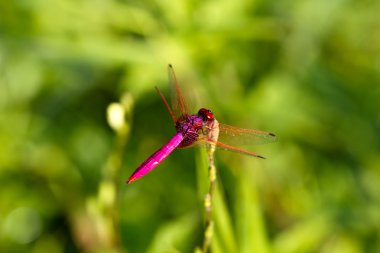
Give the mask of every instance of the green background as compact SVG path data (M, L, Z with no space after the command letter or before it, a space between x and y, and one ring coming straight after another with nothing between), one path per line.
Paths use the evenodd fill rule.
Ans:
M276 132L279 141L269 145L247 148L266 157L262 160L217 150L218 188L214 204L215 232L211 252L280 252L380 252L380 34L380 1L267 1L229 0L185 1L152 0L146 1L66 0L0 1L0 252L191 252L202 243L204 218L203 197L207 190L207 159L203 149L176 150L155 170L139 181L127 186L125 181L138 165L165 143L175 132L169 115L153 87L158 86L169 100L170 96L167 74L167 63L173 64L179 81L195 113L200 106L211 108L219 121L230 125ZM113 129L108 125L115 121L111 116L119 110L126 119Z

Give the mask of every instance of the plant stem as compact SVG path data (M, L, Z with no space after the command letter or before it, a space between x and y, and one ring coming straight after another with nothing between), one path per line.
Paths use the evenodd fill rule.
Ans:
M214 160L215 145L209 144L207 146L207 152L209 164L208 170L209 172L209 190L205 197L204 203L206 219L203 247L203 253L207 253L209 250L213 236L213 228L214 224L213 219L213 198L216 185L216 174L217 172ZM211 130L208 133L208 138L217 141L219 133L219 128L218 126L219 124L215 119L214 122L209 126Z
M116 133L116 137L113 149L112 150L103 169L103 176L99 188L97 199L98 215L95 216L95 221L98 225L99 243L101 244L101 248L109 252L122 252L121 241L118 229L119 225L118 204L117 200L118 196L120 183L119 179L121 170L124 150L129 137L132 120L131 116L133 107L133 102L132 97L128 94L124 94L121 99L120 103L113 103L108 108L108 121L110 125Z

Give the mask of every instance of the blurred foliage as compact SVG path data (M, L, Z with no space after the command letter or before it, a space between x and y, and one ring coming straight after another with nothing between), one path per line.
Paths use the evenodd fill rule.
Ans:
M353 252L380 252L380 94L380 1L245 1L206 1L46 0L0 1L0 252L193 252L196 246L201 245L203 232L203 198L207 188L207 160L203 149L177 150L153 172L137 182L127 186L124 182L137 166L170 138L174 131L169 115L154 90L155 85L168 95L167 64L172 63L182 86L193 103L212 109L219 121L238 126L273 131L280 137L277 143L252 149L269 158L264 161L222 151L215 154L219 177L215 202L215 237L212 243L212 252Z

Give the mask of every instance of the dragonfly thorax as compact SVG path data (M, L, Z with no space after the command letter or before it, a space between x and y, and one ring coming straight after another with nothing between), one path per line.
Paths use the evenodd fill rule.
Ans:
M185 115L180 118L176 123L176 128L177 132L181 132L184 137L184 139L181 143L179 147L185 147L189 146L194 142L196 141L199 136L199 133L204 130L203 129L205 125L209 124L209 121L205 120L204 119L204 118L198 115Z

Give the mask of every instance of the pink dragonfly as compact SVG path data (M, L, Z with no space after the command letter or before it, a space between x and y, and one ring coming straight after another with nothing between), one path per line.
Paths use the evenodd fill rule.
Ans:
M276 141L276 135L269 132L240 128L218 123L210 109L201 108L197 114L189 115L187 107L173 69L170 64L168 68L169 74L170 82L174 92L173 108L170 107L163 95L156 87L158 93L170 114L174 123L176 129L176 133L164 146L159 149L141 164L133 173L127 181L128 184L142 177L152 170L158 165L176 148L187 148L198 144L207 145L239 153L264 159L264 157L248 151L230 145L258 145L270 143Z

